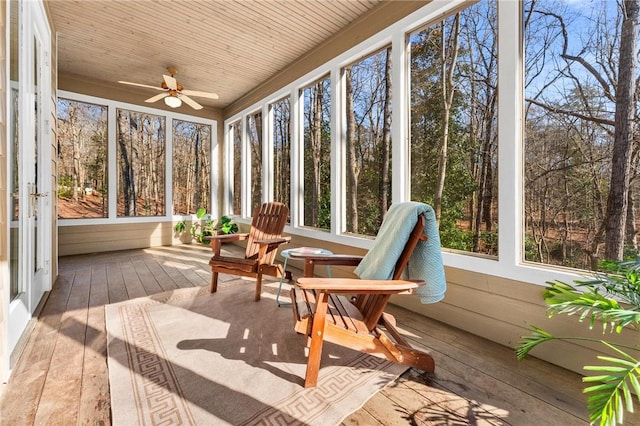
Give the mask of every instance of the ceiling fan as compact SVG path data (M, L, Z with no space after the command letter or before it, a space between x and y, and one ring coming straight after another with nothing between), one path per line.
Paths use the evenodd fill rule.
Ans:
M143 84L124 81L118 81L119 83L159 90L164 92L145 100L145 102L152 103L157 101L163 98L166 105L173 108L177 108L181 106L183 101L188 105L197 110L201 109L204 107L189 97L190 96L203 97L211 99L218 99L218 95L214 93L184 89L183 85L178 82L174 77L177 73L176 69L168 66L167 70L170 75L163 75L163 80L160 87Z

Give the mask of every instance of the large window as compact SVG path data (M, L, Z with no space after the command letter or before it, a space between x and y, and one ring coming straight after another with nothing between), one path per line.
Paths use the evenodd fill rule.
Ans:
M437 215L446 265L538 284L556 278L574 279L574 271L539 267L543 264L591 269L598 268L601 260L637 255L638 198L640 194L638 143L638 24L633 16L624 16L621 2L595 0L587 6L571 0L481 1L430 2L417 12L349 49L228 120L247 120L243 137L258 144L251 149L252 176L242 189L253 194L262 189L255 186L259 179L272 179L276 171L271 161L254 161L262 154L260 112L284 97L291 99L291 175L292 233L366 248L370 246L369 236L375 235L390 202L416 200L432 204ZM277 136L265 131L269 146L277 146ZM630 27L628 38L623 37L623 25Z
M211 158L211 126L177 119L173 123L173 149L172 153L173 159L173 213L178 215L195 214L199 208L204 208L209 211L211 204L211 173L212 169Z
M215 121L97 98L59 90L57 108L58 162L58 206L60 226L128 221L173 220L174 215L185 216L194 215L200 207L217 214L217 205L212 184L217 181L217 146Z
M117 109L116 114L116 128L118 176L117 193L118 216L163 216L165 212L165 132L166 126L165 117L122 109Z
M623 2L596 0L589 3L589 7L570 1L529 1L523 3L525 54L525 217L526 221L525 258L534 262L590 269L597 268L600 260L637 256L638 196L640 192L638 147L637 82L640 77L637 52L638 40L637 16L634 30L632 17L625 18L622 8ZM620 32L624 25L631 26L626 40Z
M329 77L325 77L302 90L301 96L304 105L303 132L304 204L304 214L303 225L328 230L331 226L331 138L330 115L331 90Z
M347 149L345 166L346 174L346 232L365 235L375 235L391 202L391 114L392 110L391 87L391 48L389 47L343 68L345 101L346 145Z
M440 225L442 245L448 248L497 255L497 31L496 2L484 0L410 35L411 159L411 198L432 205Z
M62 219L71 218L101 218L108 217L108 168L107 106L105 106L59 98L57 103L58 125L58 217Z

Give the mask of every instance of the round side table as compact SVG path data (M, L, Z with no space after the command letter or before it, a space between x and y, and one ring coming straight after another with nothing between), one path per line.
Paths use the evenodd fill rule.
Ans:
M279 299L284 278L289 259L292 259L291 253L295 253L296 256L295 259L304 259L306 255L310 256L321 255L331 255L334 253L325 249L320 248L308 247L297 248L284 250L280 253L284 259L283 268L283 276L281 277L277 293L276 300L278 306L288 306L292 303L284 302L280 303ZM328 277L331 277L331 269L330 265L327 265L327 271Z

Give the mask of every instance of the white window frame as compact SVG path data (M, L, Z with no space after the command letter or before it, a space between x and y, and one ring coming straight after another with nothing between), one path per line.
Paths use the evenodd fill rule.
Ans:
M131 223L171 222L183 219L195 219L195 215L173 215L172 174L173 148L172 144L173 132L173 119L211 126L211 192L210 196L211 204L211 212L219 212L217 192L220 185L217 168L219 163L219 147L217 133L217 121L194 116L96 97L76 93L62 90L57 90L57 97L73 101L89 103L107 107L108 139L108 218L90 218L58 219L58 226L65 226ZM165 117L166 144L165 149L165 214L161 216L117 217L117 184L116 125L116 109L122 109Z
M430 22L434 22L470 4L464 0L444 1L436 0L392 25L265 98L225 120L225 132L228 132L228 124L244 118L250 113L286 96L297 100L300 90L329 73L331 81L331 155L332 219L331 232L298 226L302 212L301 201L293 196L301 197L302 161L299 153L291 157L297 164L292 164L292 220L286 231L290 234L368 249L373 245L370 238L343 234L345 219L344 179L345 137L343 85L341 71L343 67L391 43L392 49L393 114L392 141L392 201L397 202L410 200L409 135L409 109L408 94L407 58L408 34ZM477 282L477 287L499 293L500 282L496 277L539 285L554 279L570 281L576 278L579 271L539 264L528 263L523 260L523 239L525 233L523 215L523 130L524 86L522 21L521 2L498 0L498 79L500 89L498 93L498 190L499 254L497 258L477 254L442 249L445 266L487 274L487 281ZM299 150L301 142L301 101L292 104L292 146ZM224 212L230 212L230 205L223 205ZM267 175L273 171L265 167L264 171ZM228 192L228 182L223 182Z

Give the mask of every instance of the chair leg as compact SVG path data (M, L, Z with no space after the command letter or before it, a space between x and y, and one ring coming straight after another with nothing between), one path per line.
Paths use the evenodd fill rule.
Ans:
M210 292L213 293L217 291L218 276L218 272L212 272L211 284L210 288Z
M315 387L317 384L322 352L326 314L328 306L328 293L319 293L316 303L316 310L314 314L312 327L311 342L309 349L309 353L306 370L304 387L307 388Z
M259 301L261 299L262 279L262 273L258 272L257 276L256 277L256 290L255 301Z

